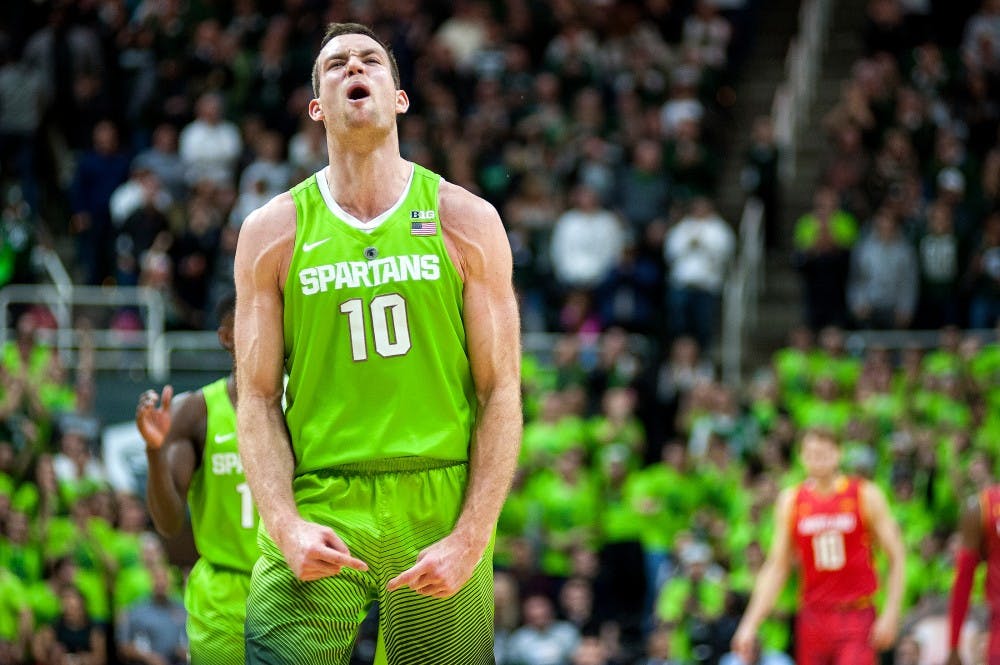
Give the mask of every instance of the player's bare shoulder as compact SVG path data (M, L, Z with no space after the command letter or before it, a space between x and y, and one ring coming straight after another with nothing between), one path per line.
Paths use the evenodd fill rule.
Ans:
M887 506L887 499L884 493L876 483L866 478L860 478L860 493L864 508L870 512L873 509L877 510Z
M509 245L499 214L489 202L461 187L443 180L439 192L439 204L443 236L450 255L463 280L471 274L480 274L497 270L509 270L511 261Z
M781 490L775 503L776 514L785 520L790 519L795 507L795 502L798 496L801 486L799 483L785 488Z
M294 247L297 215L294 201L290 193L286 192L277 196L247 216L241 228L237 248L237 271L242 268L258 274L262 271L273 272L278 281L279 285L283 285L285 277Z

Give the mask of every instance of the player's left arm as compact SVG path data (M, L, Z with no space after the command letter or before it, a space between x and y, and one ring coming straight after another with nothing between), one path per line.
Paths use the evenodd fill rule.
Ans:
M161 396L151 389L141 394L136 414L136 424L145 443L148 469L146 493L148 509L156 530L165 537L175 536L182 529L187 513L186 497L191 481L201 461L207 414L203 392L185 393L174 399L172 387L166 385Z
M967 500L962 512L960 524L960 543L956 558L956 574L949 601L949 654L948 665L961 665L961 660L958 650L962 629L968 610L976 569L982 556L983 540L983 515L980 503L980 496L976 494Z
M520 390L520 347L518 310L513 288L511 251L499 216L490 204L454 185L443 183L441 189L441 218L449 253L464 281L463 316L473 379L477 396L478 406L471 442L468 484L461 513L451 534L420 553L414 566L391 581L388 590L409 586L419 593L444 598L456 594L471 576L491 540L495 525L511 484L518 458L522 429Z
M899 526L892 515L885 497L881 490L871 482L866 482L862 489L862 498L869 521L869 525L879 544L887 556L889 568L886 583L886 595L884 608L872 628L871 643L879 650L889 649L895 641L899 625L904 587L905 559L905 550Z

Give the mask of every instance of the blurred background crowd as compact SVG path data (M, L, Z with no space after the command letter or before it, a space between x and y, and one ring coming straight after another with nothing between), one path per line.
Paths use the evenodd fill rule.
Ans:
M496 562L497 658L502 665L728 665L727 646L767 547L778 490L801 477L794 444L803 426L822 424L842 435L847 469L873 479L886 491L909 545L905 628L889 663L943 663L945 598L951 582L959 504L1000 472L1000 142L1000 2L866 1L861 54L819 127L826 139L818 182L808 182L813 206L801 216L780 195L780 154L768 117L756 120L747 152L733 155L732 106L755 76L742 65L763 35L754 30L763 2L752 0L575 1L51 0L0 7L0 284L39 281L33 247L57 249L78 284L149 286L165 296L168 329L213 329L213 304L231 288L235 241L247 213L325 165L323 128L305 116L312 62L326 22L352 20L374 25L392 46L413 106L399 122L402 153L491 201L501 213L510 240L525 332L550 334L551 345L524 357L525 430L522 463L499 525ZM39 306L16 309L16 333L0 354L0 663L184 663L182 585L189 559L153 533L141 494L111 487L99 444L106 416L95 405L95 371L84 347L72 369L44 341L53 313ZM719 377L719 307L724 280L737 251L736 219L723 218L717 198L723 163L740 162L741 187L763 201L769 261L795 269L803 301L785 304L799 322L782 349L761 358L745 385L729 385ZM790 587L762 634L762 663L788 663L796 589ZM847 347L850 329L939 330L933 344ZM128 331L144 324L124 308L102 325ZM982 612L970 620L970 649L982 640ZM369 662L373 637L364 635L356 662Z

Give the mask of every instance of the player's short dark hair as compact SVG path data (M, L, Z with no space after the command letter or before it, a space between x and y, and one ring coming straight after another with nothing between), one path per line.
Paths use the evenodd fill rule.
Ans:
M227 316L235 314L236 296L234 291L227 291L218 301L214 309L215 320L221 324Z
M350 23L330 23L322 40L312 69L312 85L314 96L318 98L319 94L319 66L318 53L334 38L348 34L359 34L369 37L381 46L387 54L391 72L397 90L401 88L400 74L397 63L390 45L380 39L371 28L362 24Z
M825 440L834 444L835 446L840 447L841 439L831 427L815 425L806 428L802 434L802 440L809 436L811 436Z

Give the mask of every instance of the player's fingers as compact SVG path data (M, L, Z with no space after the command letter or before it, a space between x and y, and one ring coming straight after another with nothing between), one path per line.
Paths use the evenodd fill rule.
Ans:
M327 529L324 533L324 542L328 548L337 554L336 560L336 564L350 567L360 571L367 571L368 567L366 563L352 556L346 543L331 529ZM331 559L327 558L328 562Z
M387 590L392 591L407 586L412 586L418 583L424 573L424 568L419 562L412 567L391 580L387 585Z
M162 394L162 408L165 410L169 410L171 402L173 395L173 390L172 385L167 384L163 389Z
M145 407L149 407L155 404L159 397L155 390L147 390L140 395L137 405L138 408Z
M421 595L438 598L444 598L448 596L446 587L440 584L432 584L424 586L418 588L412 587L415 592Z
M300 581L313 581L329 577L335 576L341 572L342 566L334 565L324 562L318 562L305 568L299 577Z
M331 548L327 548L318 552L318 559L326 563L341 567L348 567L363 572L367 571L368 567L366 563L346 553Z
M337 535L336 532L328 528L323 533L324 542L330 547L338 551L346 554L350 554L349 548L344 540Z
M435 589L443 588L445 584L445 581L432 575L425 571L424 573L410 583L408 586L414 590L423 593Z

